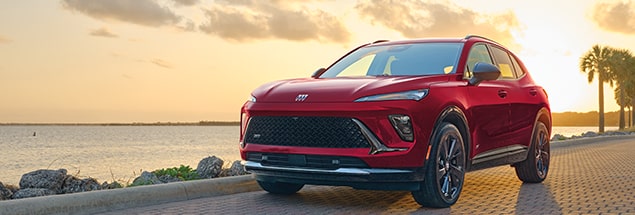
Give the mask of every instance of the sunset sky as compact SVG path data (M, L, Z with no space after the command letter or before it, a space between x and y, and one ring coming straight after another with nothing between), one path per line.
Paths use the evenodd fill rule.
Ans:
M201 121L238 121L240 108L252 90L263 83L286 78L307 77L318 68L327 66L351 49L361 44L381 39L395 40L426 37L463 37L468 34L477 34L497 40L515 52L525 63L534 79L548 91L553 112L575 111L582 112L597 110L597 82L588 83L586 74L579 72L579 58L595 44L635 50L635 1L545 0L521 1L480 0L430 1L282 0L93 0L19 0L0 1L0 123L194 122ZM618 110L611 87L606 85L605 106L607 111Z

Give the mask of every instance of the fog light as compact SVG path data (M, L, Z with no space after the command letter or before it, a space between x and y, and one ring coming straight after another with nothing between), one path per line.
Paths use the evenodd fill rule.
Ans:
M412 125L410 117L406 115L389 115L389 119L391 123L399 135L402 140L411 142L414 140L413 133Z

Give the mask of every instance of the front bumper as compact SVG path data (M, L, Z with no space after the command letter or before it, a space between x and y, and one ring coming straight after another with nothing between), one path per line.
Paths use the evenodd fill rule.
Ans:
M381 190L407 190L411 191L420 190L420 185L423 180L423 168L405 169L375 168L347 168L325 169L301 167L273 166L264 165L260 162L248 161L243 161L246 170L256 175L256 179L261 181L294 183L301 184L327 185L334 186L349 186L358 189Z

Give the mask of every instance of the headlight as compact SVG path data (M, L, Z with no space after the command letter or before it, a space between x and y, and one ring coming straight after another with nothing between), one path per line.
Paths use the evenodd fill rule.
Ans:
M248 101L253 102L255 103L256 101L256 97L255 97L252 95L251 94L248 100Z
M428 93L428 89L424 89L420 90L416 90L400 92L384 94L374 95L360 98L355 100L354 102L360 102L377 101L398 100L413 100L418 101L424 98Z

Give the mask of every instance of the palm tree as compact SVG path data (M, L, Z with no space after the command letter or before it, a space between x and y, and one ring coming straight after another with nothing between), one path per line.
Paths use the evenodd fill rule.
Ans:
M579 66L581 71L588 74L588 82L591 83L597 74L598 79L599 107L599 131L600 133L604 132L604 95L603 86L604 82L608 83L612 86L613 84L611 74L610 61L610 57L612 53L612 49L609 47L603 47L596 44L586 53L581 57Z
M619 129L622 130L625 128L625 121L624 123L625 115L624 110L627 105L626 100L626 85L633 73L633 69L630 64L633 56L630 50L626 49L613 49L612 54L610 58L611 76L617 82L617 86L614 90L617 103L620 105L619 120Z

